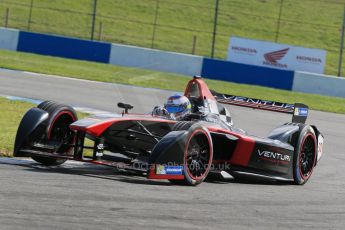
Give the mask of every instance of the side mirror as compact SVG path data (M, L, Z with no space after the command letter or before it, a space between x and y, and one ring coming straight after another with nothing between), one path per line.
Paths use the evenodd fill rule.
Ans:
M127 114L128 112L128 110L130 110L134 108L132 105L123 103L121 102L120 101L117 105L118 107L124 109L123 114Z

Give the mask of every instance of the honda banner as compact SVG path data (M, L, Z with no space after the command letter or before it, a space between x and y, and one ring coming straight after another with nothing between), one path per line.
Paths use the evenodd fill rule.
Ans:
M324 70L326 58L326 50L306 48L288 45L269 42L232 37L231 36L228 53L228 60L234 62L253 65L290 70L294 70L318 73L324 73Z

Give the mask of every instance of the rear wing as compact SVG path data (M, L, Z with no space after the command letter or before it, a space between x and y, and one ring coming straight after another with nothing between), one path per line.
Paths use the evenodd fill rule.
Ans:
M299 123L305 123L308 115L308 106L304 104L299 103L291 104L273 101L258 99L246 97L231 95L224 94L218 93L214 91L211 91L214 97L216 98L217 102L225 104L233 105L250 108L264 110L283 113L292 114L292 122Z

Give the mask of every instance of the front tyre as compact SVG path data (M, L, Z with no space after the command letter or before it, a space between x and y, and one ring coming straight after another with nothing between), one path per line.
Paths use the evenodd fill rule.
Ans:
M77 120L77 116L76 113L72 107L61 104L51 101L45 101L38 105L38 109L39 108L48 112L49 116L46 126L46 130L45 141L52 145L57 146L55 152L62 155L68 155L72 149L71 145L73 144L74 140L74 134L69 128L70 124ZM59 165L65 162L67 160L52 157L38 156L32 156L32 159L42 164L49 166Z
M173 184L197 185L203 182L207 176L209 172L212 165L213 153L213 148L211 135L207 129L199 125L194 125L188 130L187 140L184 151L184 165L183 170L185 178L184 180L170 180Z
M316 163L317 153L317 139L314 131L311 126L304 126L301 131L298 138L297 142L295 144L293 168L294 183L298 185L303 185L308 181L312 174L314 167Z

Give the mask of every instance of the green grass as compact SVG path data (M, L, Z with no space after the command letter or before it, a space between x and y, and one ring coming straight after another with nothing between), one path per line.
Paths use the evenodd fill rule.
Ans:
M0 50L0 68L16 69L41 73L65 76L82 79L125 84L164 89L183 91L190 77L175 74L171 74L147 70L131 68L120 67L112 65L81 61L23 53L10 51ZM219 92L231 94L292 103L299 102L309 105L311 109L345 114L345 98L329 97L274 89L249 85L237 84L227 82L205 79L210 88Z
M18 127L21 119L26 111L34 105L25 102L13 101L0 97L0 135L0 156L12 156L13 151L13 147L16 133Z
M338 66L341 28L343 19L344 0L338 0L244 0L220 0L216 44L215 57L225 59L227 54L227 49L230 36L235 36L274 42L278 33L278 42L306 47L323 49L327 50L326 74L336 75ZM103 0L98 0L95 34L95 38L98 39L100 21L103 25L103 34L102 39L106 41L149 47L186 53L192 53L193 36L197 36L196 49L196 54L210 57L213 29L215 0ZM93 0L34 0L31 20L29 24L30 0L0 0L0 19L5 17L6 8L10 8L9 27L46 33L53 33L90 39L93 5ZM281 1L283 4L279 32L277 33L279 12ZM156 10L158 8L156 25L154 26ZM156 33L152 44L154 29ZM157 1L160 3L156 9ZM345 67L345 58L343 64Z

